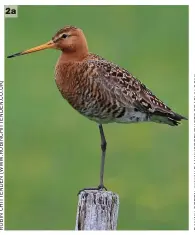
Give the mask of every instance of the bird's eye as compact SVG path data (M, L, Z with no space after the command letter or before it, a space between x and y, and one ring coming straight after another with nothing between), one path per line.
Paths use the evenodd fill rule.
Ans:
M69 36L67 34L63 34L62 37L63 38L67 38Z

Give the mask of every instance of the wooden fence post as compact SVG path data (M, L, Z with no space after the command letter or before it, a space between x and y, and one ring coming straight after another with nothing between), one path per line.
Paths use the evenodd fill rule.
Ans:
M87 190L86 191L82 191L79 195L79 199L78 203L76 221L76 225L75 230L116 230L117 226L117 222L119 206L119 196L116 194L110 191Z

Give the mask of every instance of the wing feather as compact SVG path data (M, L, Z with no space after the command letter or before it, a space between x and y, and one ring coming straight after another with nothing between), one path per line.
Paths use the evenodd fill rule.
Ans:
M111 98L121 105L125 107L135 107L138 111L146 113L150 116L162 116L166 117L172 121L179 121L186 118L174 112L158 98L139 80L134 76L126 70L113 63L111 63L102 58L95 55L95 60L88 60L88 65L96 69L96 76L92 79L95 79L96 83L106 92L111 96Z

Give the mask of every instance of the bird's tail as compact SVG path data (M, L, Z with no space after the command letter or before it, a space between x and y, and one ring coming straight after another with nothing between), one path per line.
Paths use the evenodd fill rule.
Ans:
M166 113L158 112L154 112L150 118L151 121L161 123L167 124L171 126L175 126L179 125L181 120L188 120L187 118L181 115L171 111L172 112Z

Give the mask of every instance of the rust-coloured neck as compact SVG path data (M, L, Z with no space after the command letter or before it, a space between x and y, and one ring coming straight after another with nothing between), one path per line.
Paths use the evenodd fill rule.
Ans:
M81 61L88 56L88 48L79 48L79 50L73 51L63 50L61 55L60 58L61 61L68 62Z

